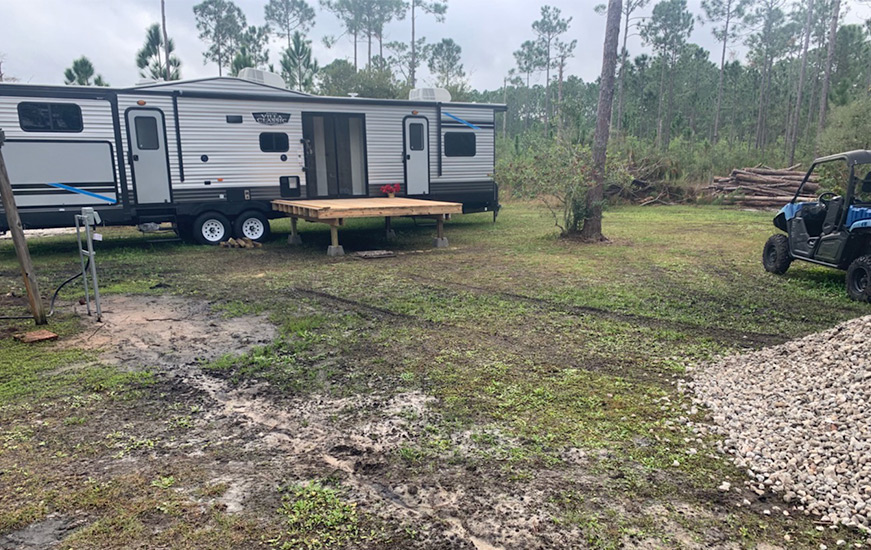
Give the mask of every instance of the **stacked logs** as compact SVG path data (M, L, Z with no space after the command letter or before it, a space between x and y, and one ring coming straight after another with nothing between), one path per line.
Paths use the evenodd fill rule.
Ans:
M753 168L734 169L728 177L714 178L713 183L708 188L714 195L722 197L727 204L734 204L751 207L769 207L780 206L791 200L805 176L805 172L796 170L801 165L797 165L780 170L761 165ZM800 201L815 200L820 186L817 177L814 174L802 188L802 192L796 200Z

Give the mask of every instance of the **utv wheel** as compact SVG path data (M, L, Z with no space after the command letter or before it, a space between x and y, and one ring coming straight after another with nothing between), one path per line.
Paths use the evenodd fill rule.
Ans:
M262 242L269 239L271 232L269 222L266 216L260 212L251 210L241 214L234 220L234 235L238 238L248 238L253 241Z
M194 239L200 244L209 245L216 245L230 237L230 232L231 226L229 220L222 214L215 212L209 212L201 215L194 221L193 226Z
M792 259L789 253L788 240L786 236L777 234L770 237L767 241L764 247L762 260L765 270L771 273L778 274L782 274L786 272L790 266Z
M851 299L864 302L871 302L871 256L862 256L853 261L849 267L846 276L846 286L847 292Z

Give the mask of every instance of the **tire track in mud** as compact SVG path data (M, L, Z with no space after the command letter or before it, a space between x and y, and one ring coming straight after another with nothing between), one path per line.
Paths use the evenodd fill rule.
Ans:
M314 461L319 460L324 465L344 473L343 483L376 501L385 503L395 511L448 526L446 533L461 537L473 545L476 550L505 550L501 547L473 534L465 520L443 512L436 507L421 503L411 505L397 493L379 482L367 479L358 474L358 465L355 460L346 460L332 454L342 455L345 450L373 446L372 441L355 434L343 434L343 438L354 446L339 444L327 449L322 443L339 439L338 435L307 421L304 415L295 415L278 407L268 399L244 396L240 391L229 388L224 381L209 376L192 367L183 377L183 382L190 387L203 392L218 405L217 414L233 417L242 417L248 422L266 430L262 440L265 445L291 453L298 457L306 456ZM382 454L390 451L389 444L376 444L377 453Z
M706 327L682 321L670 320L608 310L592 306L563 304L549 300L486 287L435 279L416 274L407 276L416 282L425 281L430 283L429 288L457 287L478 294L486 294L500 296L516 301L529 303L553 312L577 315L590 315L618 322L635 323L651 328L663 328L680 330L703 336L708 336L725 343L732 343L744 347L757 347L782 343L787 340L783 335L775 334L743 331L717 327Z
M561 353L543 342L539 344L527 343L511 334L504 334L473 326L456 325L442 321L434 321L372 305L359 301L308 288L294 287L287 290L293 294L313 298L317 301L338 304L361 315L369 315L379 319L391 319L414 325L421 328L438 331L443 336L455 336L460 340L467 339L473 334L477 339L472 345L478 345L483 340L489 340L500 349L509 350L521 357L533 358L537 364L546 365L558 364L566 368L575 368L588 371L605 372L619 372L625 376L625 368L632 360L623 358L607 359L594 354L572 353ZM537 353L547 348L547 358L538 358Z

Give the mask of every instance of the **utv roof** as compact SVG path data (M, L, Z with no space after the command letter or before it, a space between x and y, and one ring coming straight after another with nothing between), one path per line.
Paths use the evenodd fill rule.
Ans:
M853 151L845 152L818 158L814 160L814 164L817 164L829 162L837 160L842 160L846 161L848 165L871 164L871 151L867 150L855 150Z

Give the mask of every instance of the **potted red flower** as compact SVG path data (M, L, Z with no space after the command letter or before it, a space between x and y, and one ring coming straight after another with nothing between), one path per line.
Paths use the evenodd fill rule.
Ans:
M396 194L400 192L401 188L400 184L387 184L380 187L380 191L385 194L389 198L394 198Z

